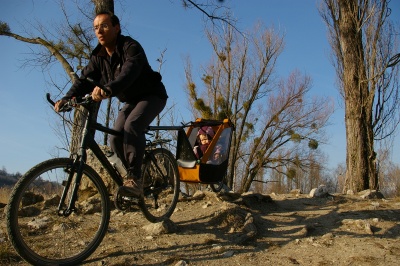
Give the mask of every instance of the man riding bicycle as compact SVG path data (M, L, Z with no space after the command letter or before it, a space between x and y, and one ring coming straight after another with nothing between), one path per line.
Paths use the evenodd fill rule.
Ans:
M152 70L142 46L135 40L130 37L121 34L119 18L111 12L101 12L96 15L93 24L95 33L99 43L92 53L88 65L82 69L81 79L77 79L64 97L55 103L55 109L57 113L63 105L72 97L85 95L90 92L94 101L100 101L114 96L126 104L119 111L118 116L114 125L114 129L123 133L123 137L111 136L110 141L112 151L116 153L127 168L128 173L119 192L123 196L141 197L143 190L143 184L141 174L141 166L145 148L145 130L160 112L164 109L168 97L160 74ZM93 79L106 87L109 93L85 81L86 77Z

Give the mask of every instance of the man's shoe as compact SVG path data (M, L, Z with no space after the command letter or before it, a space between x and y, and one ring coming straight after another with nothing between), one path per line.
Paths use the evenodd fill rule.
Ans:
M123 186L119 188L119 194L123 196L139 198L143 195L143 185L142 180L136 179L128 179L124 181Z

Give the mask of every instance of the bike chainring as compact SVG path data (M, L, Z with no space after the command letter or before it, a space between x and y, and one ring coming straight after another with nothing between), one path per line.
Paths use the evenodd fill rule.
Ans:
M133 206L137 206L138 204L138 198L123 196L119 193L120 189L119 187L115 192L114 195L114 204L117 210L124 211L124 212L128 211L132 211Z

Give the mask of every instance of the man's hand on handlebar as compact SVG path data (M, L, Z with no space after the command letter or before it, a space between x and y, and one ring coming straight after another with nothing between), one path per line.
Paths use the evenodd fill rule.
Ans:
M50 94L47 94L47 98L49 102L53 105L54 105L54 110L57 112L61 112L70 111L74 105L75 106L78 103L82 103L82 101L88 101L94 100L92 101L98 102L104 99L111 97L111 92L109 88L104 86L99 83L88 77L84 78L91 83L95 85L95 87L92 92L91 95L86 95L83 97L78 97L79 99L78 101L74 101L78 98L67 101L69 100L62 99L58 101L54 104L54 103L50 98ZM67 103L67 108L63 108Z
M91 95L93 100L97 102L101 101L102 100L110 97L111 96L107 94L107 92L100 88L101 87L96 86L93 91Z
M54 110L57 112L60 112L61 108L69 101L62 99L58 101L57 101L54 106Z

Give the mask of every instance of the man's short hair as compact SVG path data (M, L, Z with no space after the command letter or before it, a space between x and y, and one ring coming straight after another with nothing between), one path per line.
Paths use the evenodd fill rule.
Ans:
M96 14L96 18L99 15L105 14L110 16L112 24L112 26L119 25L120 25L120 23L119 19L113 12L109 11L101 11Z

